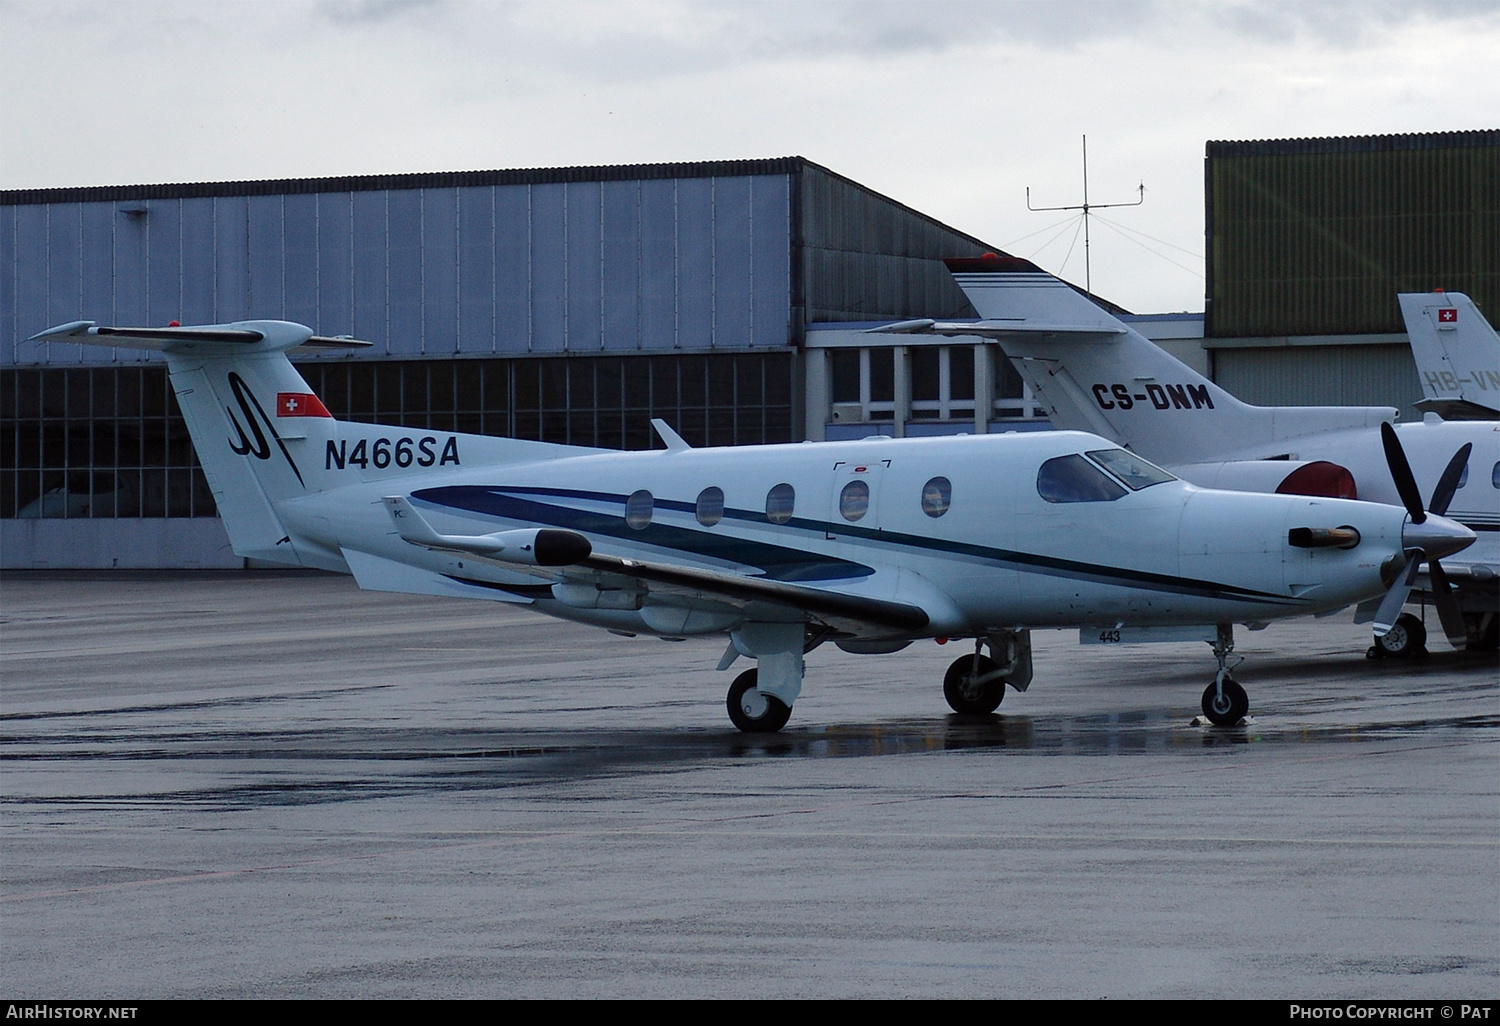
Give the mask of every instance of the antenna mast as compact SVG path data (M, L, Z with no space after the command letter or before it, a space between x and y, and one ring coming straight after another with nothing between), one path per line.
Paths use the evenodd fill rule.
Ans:
M1142 205L1144 198L1144 186L1142 182L1138 187L1138 200L1128 203L1090 204L1088 197L1087 139L1083 135L1083 204L1079 205L1047 207L1032 207L1031 202L1029 185L1026 190L1027 210L1036 211L1060 211L1081 210L1084 224L1086 281L1085 292L1092 297L1091 281L1089 214L1092 209L1098 209Z

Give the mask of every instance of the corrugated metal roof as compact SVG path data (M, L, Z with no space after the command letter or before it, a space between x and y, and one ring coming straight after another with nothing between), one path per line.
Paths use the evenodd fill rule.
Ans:
M44 203L95 202L212 197L273 195L509 185L792 174L815 164L799 156L774 158L716 161L438 172L241 181L0 190L0 206Z
M1271 140L1211 141L1206 142L1206 156L1211 158L1308 154L1354 153L1408 150L1470 148L1500 146L1500 129L1447 132Z

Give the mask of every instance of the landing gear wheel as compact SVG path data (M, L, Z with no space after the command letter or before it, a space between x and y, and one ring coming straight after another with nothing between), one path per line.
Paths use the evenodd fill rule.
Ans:
M730 719L737 728L748 733L773 733L778 731L788 722L792 708L771 695L762 693L757 687L758 673L754 668L739 675L729 689L726 704Z
M947 670L944 680L944 695L951 708L959 714L982 715L994 712L1000 705L1005 695L1006 679L990 676L1000 669L993 660L983 655L976 654L959 657Z
M1204 692L1202 699L1202 707L1205 717L1216 726L1235 726L1248 712L1249 705L1247 693L1239 684L1226 675L1223 680L1222 695L1215 683L1211 683Z
M1496 651L1500 646L1500 615L1489 613L1463 614L1469 637L1466 648L1470 651Z
M1410 613L1402 613L1384 636L1375 638L1374 644L1385 657L1417 657L1425 652L1426 630L1422 620Z

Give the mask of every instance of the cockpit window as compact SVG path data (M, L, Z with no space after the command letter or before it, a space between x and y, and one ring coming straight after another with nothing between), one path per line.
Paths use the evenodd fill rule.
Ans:
M1177 479L1173 475L1123 449L1088 451L1089 457L1117 477L1134 491Z
M1037 489L1042 499L1052 503L1113 501L1127 494L1128 490L1081 455L1073 454L1051 459L1043 463L1038 473Z

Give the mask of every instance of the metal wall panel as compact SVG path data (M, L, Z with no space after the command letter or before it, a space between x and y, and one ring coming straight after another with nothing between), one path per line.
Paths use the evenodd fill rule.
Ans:
M801 237L805 245L802 283L806 323L922 317L973 316L973 311L941 262L943 258L979 255L995 248L824 169L809 165L800 175Z
M495 253L494 188L462 188L457 190L456 290L458 297L457 324L455 351L467 353L491 352L494 348L495 314Z
M637 182L604 182L601 191L601 348L611 351L632 351L641 348L641 309L640 294L641 272L641 184Z
M180 308L177 317L183 324L210 323L220 319L216 308L215 235L215 200L211 197L180 200L181 258Z
M677 181L675 226L677 235L676 285L677 291L677 344L683 348L700 349L713 344L714 259L713 236L713 179L690 179Z
M1316 346L1213 349L1214 379L1220 386L1244 402L1266 406L1313 405L1395 406L1404 418L1417 417L1412 405L1424 396L1409 346L1399 345Z
M387 310L387 269L388 255L386 238L388 193L380 191L354 193L352 199L352 230L351 253L353 272L353 321L349 334L374 344L373 348L381 355L387 354L386 340L389 334Z
M252 318L284 318L283 258L284 248L282 207L284 200L283 196L256 196L248 198L246 209L247 225L247 296ZM154 209L146 219L154 218Z
M385 302L387 317L385 337L371 340L385 343L386 351L393 355L419 355L422 351L422 329L423 215L422 190L400 190L387 193L386 220L386 285Z
M282 207L282 318L308 324L319 324L319 251L321 243L318 220L318 195L292 195L284 197Z
M640 182L641 254L640 286L641 306L641 337L645 346L654 349L671 348L678 345L676 300L677 236L675 179Z
M64 345L29 353L16 350L15 341L54 323L81 318L130 324L219 321L264 317L300 320L327 334L353 334L376 344L355 360L451 353L595 352L784 346L797 335L792 312L791 173L764 174L752 161L743 174L670 176L646 167L637 179L613 172L519 176L498 184L465 184L336 190L323 180L292 184L280 193L250 182L239 195L220 185L39 192L35 203L5 195L6 287L0 291L0 321L10 330L5 363L152 361L159 357Z
M532 308L531 301L533 270L531 255L531 217L532 193L530 187L494 188L495 219L495 264L496 314L495 351L517 353L530 351L532 337Z
M1208 144L1205 177L1208 246L1207 333L1210 337L1390 332L1403 330L1396 293L1444 288L1469 294L1492 316L1500 307L1500 131L1416 135Z
M248 197L212 197L213 211L215 293L214 300L216 322L228 322L247 319L251 316L249 286Z
M751 196L752 180L747 178L714 179L712 228L713 272L712 338L715 346L743 347L749 344L753 336L753 226Z
M332 335L353 334L352 204L348 194L319 194L317 198L317 316L310 324L317 323L319 332Z
M531 194L530 217L531 276L531 334L529 350L537 352L561 352L566 349L567 335L566 317L567 259L567 183L550 183L527 187Z
M459 249L458 226L458 197L455 189L422 189L422 244L420 277L421 305L420 351L424 353L449 354L457 351L459 299L458 295Z
M565 197L567 210L566 277L566 347L569 352L586 353L602 349L602 300L601 283L602 261L602 182L567 183Z

